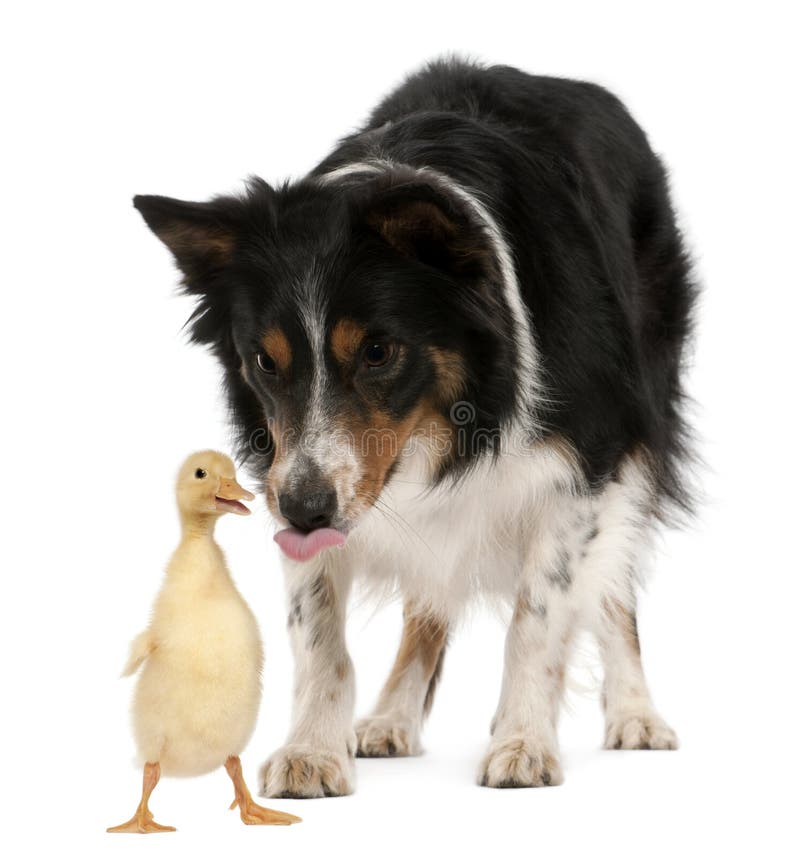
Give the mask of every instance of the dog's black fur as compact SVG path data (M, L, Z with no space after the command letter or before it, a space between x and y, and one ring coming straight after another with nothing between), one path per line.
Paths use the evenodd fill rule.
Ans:
M184 274L185 289L200 299L191 323L194 339L210 345L223 364L242 454L248 457L254 435L277 409L298 419L304 395L302 363L297 365L292 395L241 368L251 366L265 330L277 320L300 354L301 331L293 282L312 263L327 305L340 317L351 317L406 346L406 361L387 375L340 388L340 408L357 410L369 401L399 418L431 390L435 374L425 347L432 344L460 354L466 368L461 398L475 404L474 432L486 437L509 418L517 405L512 315L498 284L499 274L481 230L453 197L409 168L432 168L475 194L493 214L510 248L534 333L544 390L531 423L564 437L577 452L588 484L596 486L612 478L623 455L637 448L646 450L661 498L685 507L689 503L678 466L686 451L680 373L695 291L670 200L664 170L640 129L617 98L595 84L532 76L504 66L487 68L458 61L434 63L411 78L379 105L363 129L344 140L306 179L274 189L256 178L242 197L220 197L208 203L183 203L159 197L136 197L135 204L153 230L170 246ZM327 184L317 179L336 168L377 157L399 165L391 174ZM466 446L467 452L443 464L443 475L491 447L491 442ZM263 476L271 461L269 448L254 460ZM452 402L436 400L445 418Z

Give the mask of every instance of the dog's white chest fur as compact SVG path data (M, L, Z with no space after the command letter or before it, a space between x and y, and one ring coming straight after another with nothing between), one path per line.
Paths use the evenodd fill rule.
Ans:
M431 489L425 480L427 461L424 448L408 455L380 499L355 532L348 550L354 552L354 568L371 585L397 586L407 597L453 618L473 595L512 597L516 591L518 577L535 541L544 538L556 509L573 518L588 501L569 492L574 477L569 465L544 443L539 448L511 450L492 460L487 458L458 482Z
M354 571L368 586L400 591L404 598L455 620L474 596L499 598L510 603L518 596L521 575L532 581L533 588L557 586L569 587L575 610L590 625L597 607L599 592L618 593L624 602L629 599L630 575L641 549L649 487L645 472L638 463L628 459L618 478L594 497L575 490L575 471L554 446L543 443L531 447L513 446L494 460L486 459L459 482L430 489L425 480L427 459L422 449L407 457L376 505L354 533L348 548Z

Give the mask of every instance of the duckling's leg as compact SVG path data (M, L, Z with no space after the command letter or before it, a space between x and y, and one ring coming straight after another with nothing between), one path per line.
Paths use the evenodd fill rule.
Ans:
M247 824L278 825L287 825L303 821L299 817L286 813L265 808L254 802L245 782L242 773L241 763L238 756L230 756L224 765L233 783L236 795L229 809L239 808L242 821Z
M161 825L153 821L153 816L148 807L148 800L150 795L160 779L160 766L158 762L153 763L147 762L144 767L143 778L142 798L132 819L124 824L109 828L106 832L119 833L142 833L171 832L177 829L173 827Z

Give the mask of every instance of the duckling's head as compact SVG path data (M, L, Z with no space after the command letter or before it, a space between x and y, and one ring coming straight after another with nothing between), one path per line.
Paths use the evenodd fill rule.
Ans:
M255 496L237 483L234 464L228 456L212 450L207 450L191 454L181 466L177 480L177 497L179 509L184 516L196 516L221 515L227 512L243 515L250 515L250 510L239 501L244 500L253 500Z

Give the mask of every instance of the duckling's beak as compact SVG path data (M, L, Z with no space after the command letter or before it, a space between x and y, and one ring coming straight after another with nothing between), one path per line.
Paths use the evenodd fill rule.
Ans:
M238 484L235 479L221 478L219 486L215 496L215 506L218 511L223 512L230 512L241 515L250 515L250 510L240 502L240 500L251 500L255 499L255 495Z

